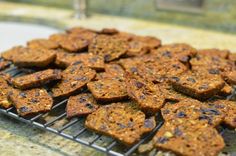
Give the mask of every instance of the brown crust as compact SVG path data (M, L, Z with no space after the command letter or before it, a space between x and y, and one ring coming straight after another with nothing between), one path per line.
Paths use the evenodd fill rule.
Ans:
M55 49L59 47L59 44L58 43L51 40L43 39L35 39L27 42L27 47L34 49L43 49L41 48L50 49Z
M125 72L123 68L119 65L115 63L108 63L110 64L106 64L105 67L105 71L108 75L117 76L118 76L122 78L123 77Z
M128 97L126 89L125 84L122 80L112 79L112 78L110 79L102 79L97 81L89 82L87 85L88 88L95 98L96 100L104 102L114 102L122 100L127 98Z
M61 33L57 33L59 34L53 34L49 36L49 40L55 42L59 44L61 42L67 37L67 34Z
M215 69L223 72L226 71L232 70L232 69L234 66L234 62L225 59L217 56L204 55L198 54L198 55L190 60L190 63L193 70L196 70L200 68L211 69Z
M126 54L126 56L130 56L128 57L135 56L141 56L149 52L150 52L150 50L157 48L161 46L161 41L158 39L154 37L148 36L133 36L131 41L129 41L129 48Z
M186 66L179 62L174 60L170 61L164 61L158 60L160 61L151 61L143 63L138 64L138 70L137 74L144 78L149 80L155 83L162 82L166 81L168 78L175 76L177 76L187 71L187 67Z
M119 33L119 31L117 29L113 28L104 28L98 33L109 35L114 35Z
M11 60L15 65L23 67L45 67L47 66L55 60L56 56L56 54L54 50L42 49L34 49L26 48L18 46L19 47L15 47L3 53L2 56L4 58L7 60Z
M59 42L60 46L69 52L78 52L82 51L87 50L89 43L89 41L85 39L75 35L69 35L65 37L63 38L65 39L63 39Z
M155 54L153 55L162 59L166 59L169 60L171 59L178 60L183 63L187 65L192 57L196 55L197 51L196 49L191 46L187 44L181 43L177 43L173 44L170 44L164 45L156 50L151 51L152 54Z
M222 104L200 103L202 102L195 100L191 99L187 99L181 101L177 103L166 103L165 105L161 110L162 115L165 121L178 120L184 122L188 122L186 121L191 120L199 124L203 124L203 125L207 124L211 126L215 127L222 123L223 119L224 121L225 114L223 113L227 108Z
M88 115L85 122L85 126L90 129L99 133L101 133L112 137L127 145L131 145L137 142L143 134L149 132L154 128L156 124L154 119L152 118L150 119L146 119L144 113L133 107L131 103L115 103L101 107L97 110L91 114Z
M139 106L141 110L147 114L151 114L152 115L157 113L161 108L164 104L165 98L160 89L161 88L156 87L151 83L148 82L141 78L136 76L132 76L130 73L126 73L125 78L125 79L127 90L128 95L135 101L136 101Z
M88 67L84 66L85 65L79 62L78 62L72 65L71 65L62 72L62 77L61 81L56 84L52 89L53 97L67 97L79 91L84 87L86 86L86 84L94 78L96 74L96 72Z
M92 112L96 111L99 107L99 106L93 96L89 93L83 93L75 96L71 96L68 100L66 108L67 116L67 118L69 118L77 116L85 116L92 113Z
M112 36L99 35L90 43L89 48L89 53L92 53L96 55L103 56L105 61L108 62L118 58L126 53L128 48L128 43L125 41Z
M228 59L234 62L235 64L236 62L236 53L230 53L228 57Z
M235 101L221 100L217 100L208 102L209 104L214 105L215 105L221 108L222 113L224 113L225 117L223 122L230 127L235 128L236 128L236 103Z
M234 91L233 87L226 83L225 84L225 85L220 91L218 94L218 95L223 96L227 96L233 93L233 89Z
M99 71L104 70L104 61L103 57L98 56L88 53L82 53L78 54L72 53L68 53L62 50L58 50L56 54L57 56L55 62L56 65L62 68L65 68L69 66L69 65L79 61L83 62L85 65L95 70Z
M159 149L164 150L171 151L178 155L191 156L195 155L204 156L214 156L218 155L225 145L224 141L221 135L218 134L217 130L211 127L204 125L192 124L191 122L179 124L177 120L172 122L166 122L160 129L156 134L153 139L154 146Z
M61 79L61 74L60 70L54 69L48 69L41 71L26 75L14 78L11 79L11 83L16 87L20 89L27 89L41 86L46 84L52 81Z
M13 88L9 85L7 80L11 79L10 78L10 75L2 74L1 72L0 77L0 107L2 107L6 109L11 107L12 106L11 101L10 103L8 99L7 95L8 97L8 92L10 92Z
M198 54L200 54L210 56L217 56L222 58L227 59L230 53L230 51L228 50L222 50L213 48L211 49L204 49L198 50Z
M13 91L9 93L9 99L13 104L16 108L19 115L22 116L26 116L39 113L42 112L46 112L50 111L53 104L53 100L51 96L49 95L45 89L39 88L35 88L37 89L25 90L27 91L13 90Z
M186 72L179 76L172 77L172 84L175 90L177 90L177 91L187 95L200 100L204 100L209 98L215 95L220 92L220 90L224 87L225 83L221 78L220 76L216 75L212 75L207 73L199 72L195 71L197 72Z
M232 70L234 71L230 71L224 72L223 71L222 76L226 82L232 85L236 85L236 70Z

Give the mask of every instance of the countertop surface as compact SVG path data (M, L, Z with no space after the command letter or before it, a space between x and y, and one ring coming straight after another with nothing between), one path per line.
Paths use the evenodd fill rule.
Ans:
M73 13L71 10L51 8L46 7L21 4L17 4L5 2L0 2L0 22L6 21L27 22L51 26L61 29L63 29L75 26L82 26L96 29L100 29L106 27L114 27L124 31L132 32L141 35L151 35L162 39L163 43L183 42L188 43L197 48L218 48L231 50L232 52L236 52L236 35L227 34L216 32L177 26L154 22L114 16L109 16L96 14L87 19L81 20L72 18ZM66 155L70 156L79 155L103 155L103 154L79 144L55 135L51 133L42 131L10 118L0 114L0 155L10 155L12 156L21 154L25 156L30 155L39 155L46 156L44 155L57 156ZM236 135L233 135L233 139L236 140ZM236 145L235 141L234 142L234 148ZM235 152L232 148L229 149Z

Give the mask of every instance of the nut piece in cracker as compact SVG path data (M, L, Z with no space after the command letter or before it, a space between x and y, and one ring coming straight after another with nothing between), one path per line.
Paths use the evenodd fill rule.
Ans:
M6 109L11 107L12 105L10 101L8 100L7 95L8 97L8 92L10 92L13 88L9 85L7 81L10 79L10 75L2 74L1 72L0 77L0 107L4 108Z

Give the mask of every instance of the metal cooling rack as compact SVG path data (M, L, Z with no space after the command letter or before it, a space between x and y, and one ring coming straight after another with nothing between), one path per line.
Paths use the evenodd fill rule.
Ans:
M103 135L97 134L89 130L84 127L84 122L85 118L74 118L70 120L67 119L65 110L66 104L68 99L64 99L53 103L54 104L51 111L46 113L42 113L34 116L25 118L21 117L17 114L16 109L13 107L6 109L0 109L0 113L4 114L8 116L36 127L56 134L79 143L90 147L103 152L108 155L121 156L126 156L130 155L135 152L139 145L151 139L151 138L160 127L161 127L162 123L160 120L154 130L146 135L137 143L131 147L127 147L121 144L114 139ZM26 74L27 72L12 65L3 72L10 74L13 78L14 77Z

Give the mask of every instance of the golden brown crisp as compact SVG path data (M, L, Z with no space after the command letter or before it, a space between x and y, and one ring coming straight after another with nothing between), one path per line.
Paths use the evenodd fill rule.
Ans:
M164 107L161 110L162 115L165 121L177 120L181 120L182 122L186 122L189 120L191 120L199 124L203 124L203 125L207 124L211 126L215 127L222 123L225 117L225 113L223 112L227 110L227 108L223 104L219 104L203 103L199 101L195 100L188 98L190 99L183 100L179 102L175 103L166 103Z
M170 122L165 122L164 124L156 134L153 139L153 143L155 147L162 150L166 150L171 151L178 155L191 156L217 156L224 147L225 145L224 141L221 135L219 134L218 133L216 129L205 125L194 124L190 121L186 123L176 123L179 121L174 121Z
M42 71L41 71L26 75L14 78L11 79L12 84L16 87L20 89L27 89L41 86L46 84L52 81L61 79L61 71L56 69L47 69Z
M190 59L197 54L197 50L191 46L187 44L181 43L173 43L175 44L170 44L164 45L156 50L154 50L150 53L152 53L158 57L162 59L167 59L167 60L171 59L178 60L183 63L186 64L188 64Z
M148 82L141 78L132 76L132 75L128 73L125 75L125 79L127 90L128 95L135 101L136 101L139 106L141 110L147 114L151 114L151 115L155 114L161 109L164 104L165 98L160 88L156 87L151 83Z
M49 95L45 89L41 88L35 88L37 89L32 89L24 91L18 90L16 90L16 89L9 93L9 99L13 104L16 108L19 115L22 116L26 116L39 113L42 112L46 112L50 111L53 104L53 100L51 96Z
M91 81L95 76L96 74L96 72L88 67L84 66L85 65L80 62L78 62L71 65L62 72L62 77L61 81L56 84L52 89L53 97L67 97L79 91L84 87L85 87L87 83Z
M65 68L74 63L77 62L81 61L83 63L87 66L93 69L98 71L103 70L104 70L104 61L103 57L102 57L88 53L78 53L80 54L74 53L68 53L62 50L58 51L57 51L56 55L57 55L55 62L56 65L62 68Z
M90 113L86 119L85 126L90 129L99 133L101 133L112 137L127 145L131 145L135 143L140 139L143 134L149 132L155 127L156 123L154 119L155 118L146 119L145 114L136 108L130 103L115 103L101 107L97 110L91 114Z
M16 65L22 67L45 67L47 66L55 60L56 56L56 54L54 50L42 49L33 49L21 47L19 46L20 47L15 47L7 51L2 54L2 57L13 62Z
M226 59L227 59L230 53L230 51L228 50L222 50L213 48L211 49L204 49L198 50L198 54L200 54L210 56L215 56L220 57Z
M232 85L236 85L236 70L230 70L232 71L227 71L222 73L222 76L226 82Z
M119 59L118 58L126 53L128 48L128 43L125 41L121 39L115 38L117 37L103 35L99 35L90 43L89 48L89 53L95 54L96 55L103 56L105 61L108 62L109 62L115 59Z
M225 83L219 75L210 74L202 72L194 71L195 72L190 71L184 73L179 76L176 76L172 77L172 84L175 90L177 90L177 91L187 95L200 100L204 100L209 98L219 93L223 87L224 87Z
M69 52L78 52L83 51L87 49L89 44L89 41L85 39L75 35L70 35L66 36L63 40L62 39L59 43L61 47Z
M96 100L106 102L115 102L120 101L127 98L128 97L124 81L117 79L109 78L111 79L102 79L97 81L89 82L87 85L88 88L92 94L95 98Z
M71 96L68 101L67 103L66 110L68 119L69 118L76 116L85 116L92 113L93 112L99 108L99 106L93 96L89 93L83 93L75 96Z
M0 107L6 108L6 109L11 107L12 105L9 101L7 97L8 96L8 92L10 92L13 88L8 84L7 80L11 79L10 78L10 75L2 74L1 72L0 77Z
M43 49L41 48L50 49L55 49L59 47L59 44L58 43L51 40L43 39L35 39L27 42L27 47L34 49Z

